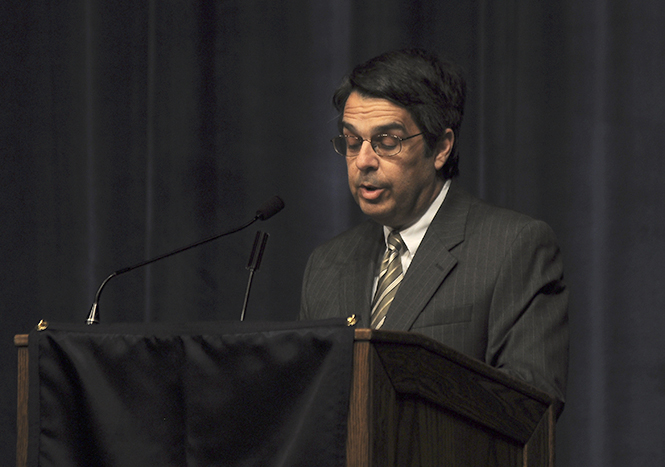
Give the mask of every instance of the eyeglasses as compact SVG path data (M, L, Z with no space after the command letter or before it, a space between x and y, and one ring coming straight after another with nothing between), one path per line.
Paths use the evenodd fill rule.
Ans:
M382 157L387 157L394 156L400 153L402 149L402 142L425 133L423 132L403 138L390 134L380 134L372 136L369 140L353 135L340 135L331 139L335 151L339 154L346 157L355 157L359 155L363 142L368 141L376 154Z

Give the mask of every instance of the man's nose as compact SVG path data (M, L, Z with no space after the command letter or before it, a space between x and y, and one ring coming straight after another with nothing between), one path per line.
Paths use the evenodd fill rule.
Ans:
M365 139L362 144L359 152L355 159L355 163L358 169L362 171L375 169L378 168L379 160L379 156L377 155L372 147L371 142Z

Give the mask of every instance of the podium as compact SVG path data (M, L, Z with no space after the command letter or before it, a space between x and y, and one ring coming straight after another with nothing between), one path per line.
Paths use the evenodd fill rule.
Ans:
M347 466L554 466L554 441L557 404L552 397L483 363L468 357L424 336L413 333L357 329L355 333L353 375L348 423Z
M357 467L366 466L554 466L554 440L557 403L552 397L491 367L416 333L355 329L351 329L351 357L348 362L350 368L334 374L349 374L348 389L339 408L345 420L338 424L344 435L345 465ZM29 432L28 393L34 398L35 389L30 387L30 379L35 373L34 365L30 367L27 335L16 335L19 362L18 375L17 466L28 466ZM316 458L298 465L321 465ZM346 365L344 356L335 365ZM318 420L313 420L310 426L317 426ZM31 419L31 431L35 422Z

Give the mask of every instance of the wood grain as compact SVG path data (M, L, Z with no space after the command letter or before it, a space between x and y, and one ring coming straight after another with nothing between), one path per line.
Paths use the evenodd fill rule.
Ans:
M17 396L17 448L16 463L17 467L25 467L27 464L28 442L28 399L29 377L28 369L29 365L28 340L28 334L22 334L14 336L14 342L18 352Z
M357 329L355 333L353 394L362 396L352 400L349 421L349 466L429 466L513 466L518 467L554 466L554 398L483 363L465 356L428 338L411 333ZM364 443L362 450L350 449L359 439Z

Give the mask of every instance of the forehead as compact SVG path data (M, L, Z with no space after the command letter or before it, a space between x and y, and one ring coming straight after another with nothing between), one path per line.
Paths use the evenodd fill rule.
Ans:
M386 99L364 96L354 91L349 96L345 105L341 123L342 128L358 131L371 132L394 130L402 130L407 132L418 128L415 123L408 110Z

